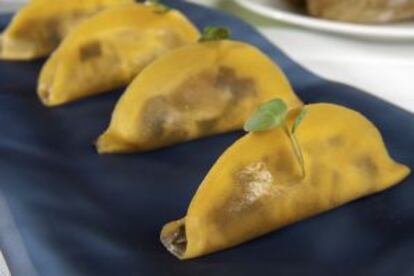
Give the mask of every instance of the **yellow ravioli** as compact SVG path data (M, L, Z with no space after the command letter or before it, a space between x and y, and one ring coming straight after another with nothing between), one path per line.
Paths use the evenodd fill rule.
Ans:
M119 100L113 113L111 123L103 135L97 140L97 150L101 153L128 152L150 150L211 135L230 131L242 128L243 124L259 103L277 97L282 98L290 108L301 106L301 102L294 93L288 81L280 68L261 52L253 46L240 42L228 40L200 42L177 49L159 58L136 77Z
M213 166L201 184L191 202L185 217L164 226L161 233L161 240L168 250L181 259L193 258L237 245L287 225L334 208L361 197L381 191L397 184L410 173L410 169L404 165L396 163L389 155L379 132L373 124L360 114L352 110L337 105L321 103L307 106L308 113L297 131L297 138L304 155L306 176L302 177L301 171L288 138L282 128L265 132L248 134L229 147ZM292 115L289 124L292 124Z
M199 38L199 32L185 16L176 10L162 11L158 5L127 4L104 11L80 24L62 43L49 59L43 67L38 82L38 94L42 102L48 106L58 105L127 85L145 66L161 55L170 50L195 41Z

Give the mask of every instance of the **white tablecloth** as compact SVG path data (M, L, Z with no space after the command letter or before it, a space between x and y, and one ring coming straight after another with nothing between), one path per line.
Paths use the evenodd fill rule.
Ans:
M414 112L414 45L406 43L397 44L392 43L386 44L341 38L289 27L279 29L267 28L262 29L264 34L296 61L317 74L326 78L342 82L359 88L409 110Z
M3 256L2 252L0 250L0 276L11 276L10 272Z

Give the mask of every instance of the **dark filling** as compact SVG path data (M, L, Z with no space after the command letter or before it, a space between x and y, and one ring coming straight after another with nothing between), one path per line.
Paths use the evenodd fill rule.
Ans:
M168 236L161 237L161 240L164 245L170 252L178 257L181 257L185 252L187 247L187 243L186 232L185 224L182 224L176 231L172 233Z
M274 165L272 164L274 168L278 173L282 173L290 176L295 169L296 164L296 160L292 159L291 154L291 153L288 149L284 148L280 148L275 155L279 158L275 158L273 159L275 160L269 159L273 161Z
M331 137L327 141L330 146L337 147L341 146L344 142L344 138L342 136L338 135Z
M152 137L161 137L164 133L164 124L168 115L168 102L166 97L160 95L152 98L148 99L144 107L142 112L144 121L149 128Z
M98 41L94 41L87 44L86 44L80 48L80 60L83 62L87 61L91 59L99 57L102 55L102 50L101 45Z
M89 16L92 16L96 12L87 12L79 10L76 10L62 18L52 18L48 19L45 23L44 29L42 27L41 31L43 34L43 30L48 30L45 38L50 47L56 48L60 43L64 37L68 32L70 30L75 26L79 24L82 20Z
M180 124L176 123L172 123L173 127L168 121L170 114L170 105L166 96L158 95L148 100L145 105L142 112L143 116L142 120L146 126L146 131L148 131L150 137L154 139L165 142L175 142L180 141L186 138L188 134L184 128Z
M208 134L213 132L218 121L218 118L212 118L214 119L201 120L197 122L197 126L201 133L203 133Z
M378 168L374 161L371 157L367 156L365 156L357 160L356 165L359 169L360 169L366 174L371 177L373 177L377 175L378 173Z
M215 87L220 90L224 90L229 89L233 96L234 96L234 100L237 101L241 100L247 97L253 96L255 93L255 83L253 79L247 78L239 78L237 77L234 69L229 67L221 66L218 73L215 83Z
M175 234L171 243L177 251L177 253L182 254L185 252L187 246L187 242L185 230L185 226L184 224L180 226L178 230Z
M62 39L62 37L60 34L59 27L60 29L60 24L59 19L55 18L51 18L53 19L49 19L45 24L45 28L47 31L47 33L45 39L49 45L48 46L52 48L57 48Z
M183 83L174 91L173 91L169 97L169 100L175 109L181 112L189 112L196 111L200 109L205 108L214 103L212 100L213 99L217 98L217 91L213 90L211 86L214 81L214 75L208 72L203 72L195 77L191 77Z
M196 76L190 78L182 84L168 96L163 96L159 95L152 98L148 99L142 111L143 124L148 135L153 138L162 139L168 142L177 142L187 138L188 134L185 130L187 120L191 120L196 123L200 133L203 135L214 133L215 127L221 117L228 116L233 112L237 112L237 104L242 100L246 98L255 96L256 92L255 82L251 79L237 77L234 69L221 66L216 75L209 72L203 72Z

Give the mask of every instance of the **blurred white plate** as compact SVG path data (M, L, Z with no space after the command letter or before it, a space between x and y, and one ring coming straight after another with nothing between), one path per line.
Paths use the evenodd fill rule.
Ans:
M284 0L235 0L242 6L252 11L271 18L287 23L312 29L361 37L370 38L395 40L408 39L414 39L414 21L408 22L379 25L369 25L346 23L332 21L311 17L294 8Z
M28 1L29 0L0 0L0 14L5 13L11 13L15 12L25 5Z

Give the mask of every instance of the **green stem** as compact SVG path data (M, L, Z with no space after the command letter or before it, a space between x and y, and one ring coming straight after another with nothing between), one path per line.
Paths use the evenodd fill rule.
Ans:
M285 123L283 126L284 129L289 138L290 141L295 154L298 162L300 166L301 170L301 174L303 178L304 178L306 174L305 171L305 167L304 160L301 148L300 147L295 135L291 132Z

